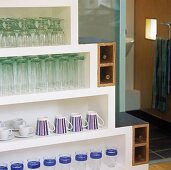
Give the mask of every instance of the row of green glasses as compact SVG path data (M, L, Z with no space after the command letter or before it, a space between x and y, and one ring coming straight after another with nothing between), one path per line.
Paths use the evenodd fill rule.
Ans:
M40 17L38 18L0 18L0 47L4 48L7 47L20 47L39 46L60 45L66 44L65 43L64 26L63 22L65 21L62 19L50 17Z
M33 93L42 92L54 91L70 89L85 88L85 56L80 54L53 54L51 55L30 56L4 57L0 57L0 95L3 96L19 94Z

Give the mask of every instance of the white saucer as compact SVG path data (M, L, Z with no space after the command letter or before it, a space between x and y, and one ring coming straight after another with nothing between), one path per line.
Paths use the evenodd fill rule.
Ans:
M27 136L23 136L18 133L15 133L15 137L20 138L28 138L34 136L34 133L31 133Z
M0 141L6 141L10 140L14 138L14 135L13 134L11 135L6 139L0 139Z

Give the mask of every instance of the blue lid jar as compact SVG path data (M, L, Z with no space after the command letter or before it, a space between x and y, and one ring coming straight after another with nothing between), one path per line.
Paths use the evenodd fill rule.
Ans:
M0 163L0 170L8 170L8 165L4 163Z
M19 162L14 163L16 162L12 163L11 166L11 170L23 170L24 168L24 164Z
M87 159L87 154L78 154L76 155L75 156L75 160L78 161L86 161Z
M46 158L46 160L45 158L43 162L44 166L55 166L56 164L56 159L48 158Z
M95 159L101 159L102 157L102 152L91 152L90 154L90 158Z
M67 164L71 163L71 157L69 156L63 156L59 157L59 163L63 164Z
M106 149L106 155L109 156L116 156L118 154L117 149Z
M28 161L27 165L29 169L35 169L40 168L40 161L35 160L35 162L33 159L32 161Z

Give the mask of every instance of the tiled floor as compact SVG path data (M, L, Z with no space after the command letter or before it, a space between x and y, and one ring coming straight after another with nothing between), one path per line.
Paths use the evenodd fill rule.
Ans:
M166 159L171 158L171 131L167 130L168 129L163 129L155 125L150 124L150 156L149 154L150 158L150 161L154 161L162 159Z

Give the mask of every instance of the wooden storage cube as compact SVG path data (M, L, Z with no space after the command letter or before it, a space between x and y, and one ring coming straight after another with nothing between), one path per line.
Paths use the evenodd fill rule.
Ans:
M113 85L114 81L114 75L113 77L114 71L113 70L113 66L109 66L105 67L100 67L100 85L104 86L109 85Z
M98 86L109 86L114 85L114 77L115 72L114 67L115 69L115 61L116 47L115 43L99 43L98 46Z
M133 165L136 165L148 163L149 158L148 154L149 156L149 124L143 124L139 125L134 125L133 128Z
M147 139L147 127L139 127L141 128L136 128L135 131L135 142L136 144L141 143L146 143Z
M113 44L109 45L103 46L100 46L100 61L101 65L103 63L113 63L114 61L114 51Z
M134 154L135 158L134 163L135 165L138 164L146 163L147 161L147 154L148 154L146 150L146 146L142 146L140 147L136 147L135 149L135 153Z

